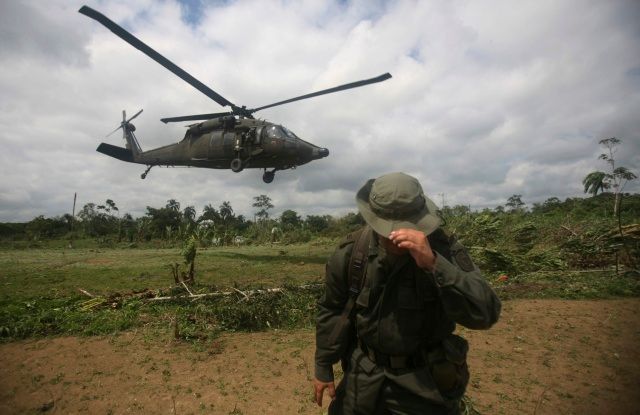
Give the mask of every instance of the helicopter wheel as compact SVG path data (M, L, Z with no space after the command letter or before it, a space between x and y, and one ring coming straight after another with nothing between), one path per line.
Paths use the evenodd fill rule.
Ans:
M275 175L275 171L270 171L272 172L265 171L263 175L263 180L265 183L269 183L273 182Z
M149 165L143 174L141 174L141 179L145 179L148 173L153 166L151 165L150 167Z
M230 167L232 171L237 173L243 170L244 167L243 166L242 160L240 158L236 158L231 161Z

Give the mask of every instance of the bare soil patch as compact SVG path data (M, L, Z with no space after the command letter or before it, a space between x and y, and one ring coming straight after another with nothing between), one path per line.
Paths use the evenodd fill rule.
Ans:
M327 410L313 404L310 382L313 370L314 330L306 330L227 334L198 350L193 346L172 341L168 329L166 339L151 336L143 329L114 336L86 338L70 337L23 341L0 345L0 414L31 413L85 413L108 414L133 413L195 414L204 413L227 414L321 414ZM489 332L460 331L471 343L469 362L472 373L468 394L481 414L640 414L640 298L596 301L518 300L505 302L500 322Z

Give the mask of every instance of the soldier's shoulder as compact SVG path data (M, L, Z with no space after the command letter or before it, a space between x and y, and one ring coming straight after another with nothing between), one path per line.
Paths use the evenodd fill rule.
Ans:
M338 249L342 249L346 247L351 244L355 243L362 233L366 227L362 227L348 234L340 241L338 245Z

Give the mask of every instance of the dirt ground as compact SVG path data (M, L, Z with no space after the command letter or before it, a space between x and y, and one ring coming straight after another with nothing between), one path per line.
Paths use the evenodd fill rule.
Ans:
M220 414L323 414L327 408L319 408L313 403L310 383L313 367L314 334L312 330L227 334L201 351L192 346L150 336L143 329L111 337L89 338L70 337L16 342L0 345L0 414L29 413L67 414L73 413L112 414L130 413L187 414L211 413ZM500 322L489 332L460 331L471 343L469 362L472 373L468 393L479 413L487 414L639 414L640 407L640 299L592 301L522 300L505 302Z

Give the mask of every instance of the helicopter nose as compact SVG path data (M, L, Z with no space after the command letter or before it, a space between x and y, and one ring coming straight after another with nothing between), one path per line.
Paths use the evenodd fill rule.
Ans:
M323 158L328 156L329 154L329 150L325 148L318 148L314 149L314 158Z

